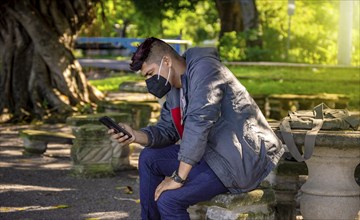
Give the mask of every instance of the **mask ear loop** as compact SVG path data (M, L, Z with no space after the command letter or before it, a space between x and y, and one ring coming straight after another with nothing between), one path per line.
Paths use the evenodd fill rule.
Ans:
M165 84L165 86L168 84L171 72L171 68L169 66L169 70L167 80Z
M158 74L157 80L161 79L160 78L160 72L162 67L163 59L164 58L162 58L159 69Z

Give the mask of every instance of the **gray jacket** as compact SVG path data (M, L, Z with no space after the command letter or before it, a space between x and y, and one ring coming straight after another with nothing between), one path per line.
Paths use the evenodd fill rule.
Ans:
M245 192L256 188L275 166L284 151L282 144L272 130L258 107L243 85L235 77L220 61L216 49L212 48L190 48L184 55L186 62L186 71L182 76L183 101L180 105L180 89L172 88L166 97L158 123L154 126L149 126L142 129L149 136L149 143L147 147L162 147L176 143L181 138L178 159L194 166L203 158L227 188L233 193ZM184 127L181 127L178 115L181 107L183 115L182 119Z

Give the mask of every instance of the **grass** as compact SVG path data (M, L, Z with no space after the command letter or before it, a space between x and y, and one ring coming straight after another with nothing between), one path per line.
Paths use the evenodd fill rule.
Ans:
M354 110L360 110L360 68L321 68L299 67L280 67L238 66L229 66L229 68L240 81L248 90L253 95L287 94L316 94L323 93L344 94L350 97L349 109ZM126 81L139 81L145 79L136 74L126 74L100 80L93 80L89 82L102 91L117 91L120 84Z
M349 109L354 110L360 110L360 68L319 68L297 67L257 67L253 66L247 67L230 67L229 68L252 95L287 94L318 94L322 93L345 94L350 98Z
M112 76L108 78L96 80L90 80L90 84L94 86L101 91L105 92L106 91L118 91L119 89L119 85L120 85L124 82L135 82L140 81L145 79L138 74L130 73L126 75L123 75L123 74L116 76Z

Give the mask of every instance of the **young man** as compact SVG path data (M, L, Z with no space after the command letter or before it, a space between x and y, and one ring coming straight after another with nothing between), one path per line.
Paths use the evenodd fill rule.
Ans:
M130 68L134 71L141 71L142 75L147 77L146 82L149 92L159 98L166 96L166 101L162 107L161 116L156 126L149 126L139 130L134 130L126 125L120 124L133 135L129 140L125 134L114 134L109 130L113 138L124 144L135 142L146 146L140 155L139 162L141 212L142 219L189 219L188 207L201 201L209 200L216 195L227 192L236 193L246 192L255 189L276 165L284 150L281 142L275 135L256 104L247 91L230 71L221 63L215 48L191 48L182 56L178 55L168 44L154 37L145 40L137 49L132 58Z

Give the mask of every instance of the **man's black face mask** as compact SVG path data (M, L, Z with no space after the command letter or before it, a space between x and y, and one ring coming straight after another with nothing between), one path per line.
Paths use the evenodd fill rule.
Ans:
M149 92L158 98L161 98L169 92L171 88L169 81L168 82L171 72L171 68L169 68L168 77L168 79L166 79L162 76L160 75L161 67L162 69L163 58L162 58L159 69L158 74L153 76L146 80L147 88Z
M153 76L146 80L146 81L148 92L152 94L158 98L161 98L169 92L171 88L171 86L167 79L166 80L163 76L157 75L153 75Z

